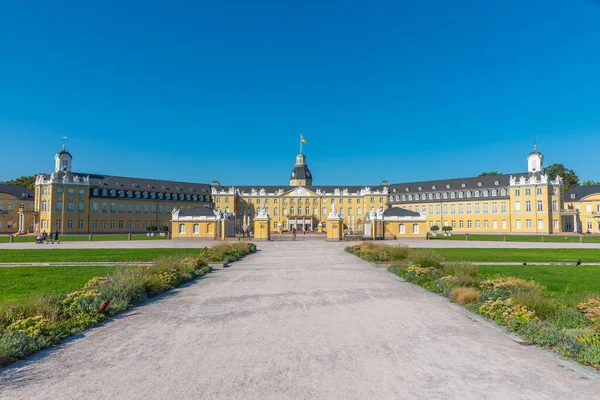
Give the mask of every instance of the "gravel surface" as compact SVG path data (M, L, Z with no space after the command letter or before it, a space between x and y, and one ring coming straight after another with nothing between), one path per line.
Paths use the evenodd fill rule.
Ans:
M471 315L446 301L344 252L342 245L313 241L263 243L258 253L159 298L62 345L0 371L0 399L400 399L415 398L444 399L593 399L600 393L600 376L591 370L557 358L548 352L524 345L486 321Z

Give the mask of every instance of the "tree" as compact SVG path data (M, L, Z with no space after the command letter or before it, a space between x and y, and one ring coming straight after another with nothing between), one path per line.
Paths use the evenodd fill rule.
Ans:
M492 171L488 172L484 172L479 175L480 176L490 176L501 175L501 173L497 171Z
M562 164L555 163L545 168L545 170L548 175L550 179L554 180L557 176L561 176L563 180L564 190L567 191L580 185L579 178L576 173L572 170L567 168Z
M600 181L588 180L581 182L581 186L585 186L600 185Z
M22 176L18 178L4 182L0 182L1 183L11 185L20 185L25 187L30 190L34 190L36 177L35 175L31 176Z

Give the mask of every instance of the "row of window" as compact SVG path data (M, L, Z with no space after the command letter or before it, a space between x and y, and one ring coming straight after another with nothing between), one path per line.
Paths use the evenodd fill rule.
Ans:
M318 216L318 208L312 208L312 214L311 212L311 208L307 206L305 207L298 206L297 208L293 207L287 208L282 208L282 216L294 215L301 216ZM347 207L347 215L343 206L338 209L338 213L341 217L354 215L363 217L360 206L356 208L356 214L353 214L354 210L353 207ZM274 207L271 212L271 217L279 217L279 207ZM321 216L327 216L328 212L326 207L322 207L321 212ZM249 208L246 212L249 216L253 216L253 209ZM238 215L243 216L244 214L244 210L240 210ZM230 211L229 207L225 207L225 211L226 213ZM374 211L374 207L371 207L371 211ZM220 210L220 207L217 207L217 210Z
M498 189L486 190L464 191L456 192L430 193L416 194L390 195L389 198L391 202L398 201L427 200L433 200L462 198L481 197L491 197L489 196L496 197L499 193L501 197L507 195L507 190L502 188L499 192Z
M531 188L525 188L524 191L525 196L530 196L531 194ZM542 195L543 193L543 188L536 188L536 195ZM515 189L514 191L514 195L516 196L520 196L521 194L521 189ZM554 188L552 193L554 194L552 195L558 195L558 189L556 188Z
M455 230L457 227L457 221L444 221L444 226L450 226ZM533 221L530 219L525 219L525 229L533 229ZM543 219L537 219L537 229L544 229L544 223ZM497 220L491 220L491 229L497 230L499 221ZM522 221L518 218L515 222L515 229L522 229ZM490 229L490 220L483 220L483 229ZM466 229L473 229L473 221L467 219L466 224ZM506 230L507 228L507 220L500 220L501 229ZM458 222L458 229L465 229L465 221L461 220ZM474 225L476 229L481 229L482 225L480 220L476 220ZM559 230L559 224L558 220L554 220L553 223L554 229ZM430 227L434 225L433 221L429 222ZM439 226L440 222L438 220L435 224Z
M491 204L491 212L494 213L498 212L498 202L492 202L492 203L476 203L473 205L469 203L467 204L450 204L452 205L445 204L442 206L438 204L437 205L421 206L414 206L414 211L432 215L435 209L435 214L439 214L442 209L444 214L456 214L458 209L458 214L464 214L466 209L466 214L475 213L481 213L481 204L483 205L483 213L487 213L490 212L490 204ZM507 212L507 202L500 202L500 212L504 213ZM532 211L532 201L525 201L525 211ZM543 201L539 200L537 203L537 211L544 211ZM521 212L521 201L515 201L515 212ZM552 201L552 211L558 211L558 201ZM401 208L406 208L410 211L413 211L413 206L403 207Z
M121 190L93 189L93 195L96 196L112 197L131 198L157 199L176 200L198 201L202 201L206 202L210 201L210 195L183 194L183 193L178 194L164 193L160 192L132 191L131 190L127 191Z
M49 188L47 187L43 187L41 191L43 196L49 194ZM68 188L67 193L71 195L75 195L75 189L73 188ZM56 189L56 193L60 195L61 194L63 194L63 188L61 187L57 187ZM85 195L85 190L83 189L79 189L79 193L80 197Z
M300 204L298 205L304 204L308 205L311 204L311 198L282 198L282 204L287 205L289 200L289 204ZM239 202L242 203L246 200L248 204L270 204L271 199L267 198L263 199L259 198L254 199L250 198L245 199L240 197ZM359 198L354 199L350 198L341 198L337 199L330 199L336 201L336 204L353 204L354 201L357 205L361 203L361 199ZM312 205L318 205L318 198L312 198ZM277 198L273 198L273 204L279 204L279 199ZM328 200L327 198L321 198L323 204L326 204ZM221 198L216 196L216 203L221 203ZM370 197L370 203L375 203L375 197ZM384 198L380 197L378 202L383 203L384 202ZM224 199L225 203L229 203L229 198L227 197Z
M412 227L412 233L414 234L418 234L419 232L419 225L417 224L413 224ZM399 228L398 233L401 234L405 234L405 224L399 224L398 227Z
M109 220L111 221L101 220L99 225L99 220L93 220L91 224L91 229L96 230L99 226L103 229L107 229L108 225L112 229L118 229L125 229L125 225L130 231L135 225L135 229L139 230L141 224L144 230L149 226L154 225L153 221L139 221ZM84 220L75 221L68 219L66 226L66 230L74 229L74 224L76 221L78 229L84 229ZM50 229L49 222L48 220L41 220L41 229L42 231ZM59 230L63 228L62 220L58 219L55 223L55 228ZM163 221L158 221L158 225L159 227L163 225Z

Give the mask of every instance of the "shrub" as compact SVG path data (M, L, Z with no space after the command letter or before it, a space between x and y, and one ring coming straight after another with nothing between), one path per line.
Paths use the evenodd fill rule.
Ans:
M513 302L521 306L525 306L529 310L534 311L537 316L541 318L546 318L555 313L556 311L556 304L539 290L520 290L513 296Z
M437 269L441 268L442 263L444 260L442 256L438 253L433 250L429 249L413 249L410 253L410 259L413 264L418 264L423 267L432 267Z
M459 286L463 286L478 287L479 278L478 277L478 269L476 265L470 262L458 261L444 264L443 269L443 273L451 275L457 284L452 287Z
M575 309L571 308L558 307L555 313L547 317L547 320L555 326L564 329L570 330L589 329L592 322L579 312Z
M481 289L502 290L509 290L513 291L522 290L539 290L541 289L538 283L532 280L526 281L520 278L512 277L506 277L498 276L492 279L488 279L481 282L480 287Z
M510 298L506 300L487 300L478 308L478 312L482 315L491 319L499 323L506 323L512 320L519 322L526 322L535 317L535 312L528 310L525 306L519 305L515 305Z
M590 298L586 302L582 302L578 304L577 308L591 321L595 323L600 321L600 299Z
M479 301L480 291L472 287L457 287L451 290L451 300L460 304L464 305L465 304L476 303Z
M37 295L22 300L17 303L4 304L0 305L0 328L5 327L18 320L36 316L40 316L52 322L57 320L60 312L59 299L57 296L45 295Z

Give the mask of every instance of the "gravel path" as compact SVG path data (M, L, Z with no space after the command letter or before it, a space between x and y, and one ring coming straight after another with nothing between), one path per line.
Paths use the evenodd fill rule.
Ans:
M375 399L429 398L434 399L598 399L600 380L598 373L558 359L548 352L525 346L487 322L469 315L456 306L344 252L341 244L301 242L278 242L261 245L258 253L130 312L63 345L60 349L48 351L0 372L0 399L13 399Z

